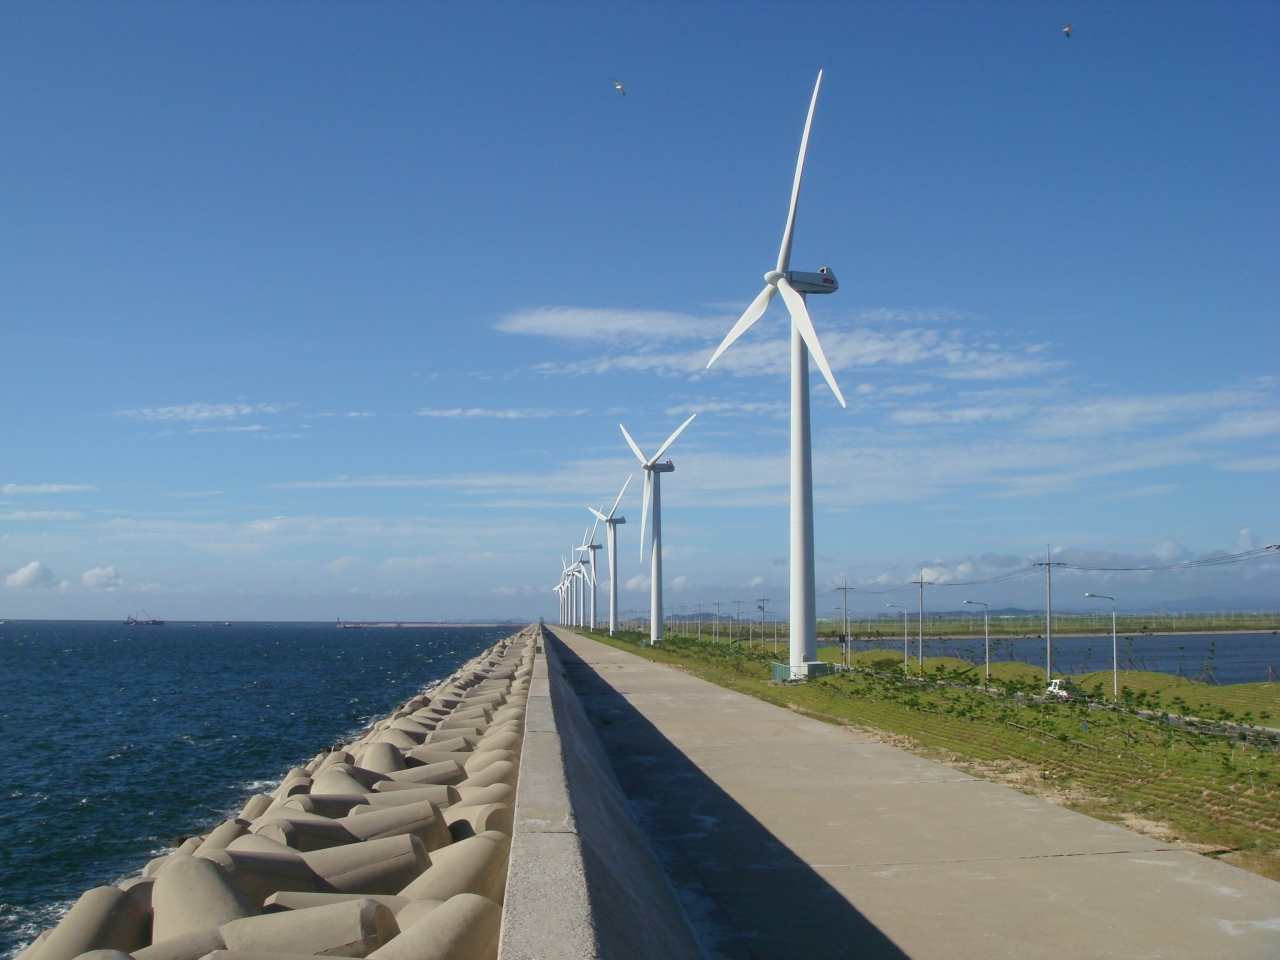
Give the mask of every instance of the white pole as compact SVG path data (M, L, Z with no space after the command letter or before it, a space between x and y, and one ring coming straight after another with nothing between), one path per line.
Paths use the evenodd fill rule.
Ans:
M591 572L590 571L591 585L590 622L590 630L595 632L597 620L597 580L595 564L595 559L596 551L593 544L593 549L590 550Z
M904 628L903 643L904 665L904 674L909 673L908 630L908 609L905 605L886 604L886 607L898 609L902 610Z
M790 670L792 678L801 677L804 663L816 659L816 588L814 568L814 552L808 349L794 320L791 325L791 438L790 543Z
M1046 611L1046 682L1052 682L1052 659L1051 584L1051 557L1049 545L1046 545L1046 588L1047 592Z
M610 621L609 632L611 636L617 631L617 566L616 543L616 525L612 522L607 522L606 527L607 541L609 553L610 587Z
M984 604L984 638L986 669L986 686L990 687L990 654L989 631L989 611Z
M1118 656L1116 632L1116 607L1114 598L1112 598L1113 612L1112 620L1113 622L1113 700L1118 701Z
M661 538L660 471L652 470L652 524L651 591L651 645L660 644L663 638L662 573Z

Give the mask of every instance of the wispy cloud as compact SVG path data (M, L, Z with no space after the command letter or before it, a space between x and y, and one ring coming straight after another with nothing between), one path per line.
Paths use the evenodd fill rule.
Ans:
M451 419L483 418L502 419L540 419L569 416L579 416L586 413L586 409L570 410L558 410L547 408L517 409L453 408L448 409L424 408L416 412L418 416Z
M9 483L0 487L0 491L6 495L27 494L54 494L58 493L91 491L96 490L96 486L80 484L32 484L26 485Z
M703 318L675 312L581 308L547 306L505 315L496 327L504 332L610 343L664 341L686 339L706 339L727 331L726 319L732 324L732 318Z
M533 370L552 375L598 375L616 371L644 372L670 376L698 376L704 373L714 347L731 327L735 317L700 317L678 313L556 307L543 307L505 316L497 328L506 332L544 336L585 344L607 344L619 348L605 355L536 364ZM874 310L849 318L815 320L826 354L833 370L932 363L938 375L952 380L1004 380L1041 374L1065 365L1042 355L1044 343L1015 348L969 342L961 328L935 326L964 317L957 312ZM789 371L788 320L774 310L718 360L715 369L741 376L786 376Z
M146 407L116 412L116 416L129 419L148 421L198 421L235 418L245 416L279 413L297 404L191 403L183 405L155 407Z
M0 520L7 521L54 520L62 520L67 521L79 519L82 515L76 512L60 511L16 511L0 515Z
M257 432L266 429L262 424L254 424L252 425L206 427L194 428L188 431L189 434L217 433L218 432Z

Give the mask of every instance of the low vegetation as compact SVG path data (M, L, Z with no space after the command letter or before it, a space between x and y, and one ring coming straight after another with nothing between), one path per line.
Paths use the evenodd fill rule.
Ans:
M1043 702L1044 674L1030 665L1012 662L993 663L991 687L984 687L983 667L950 658L925 659L922 675L913 659L905 672L902 658L880 650L852 654L848 670L798 683L777 684L769 680L772 651L672 636L660 647L641 646L647 635L593 633L594 638L655 661L669 663L712 682L830 722L854 726L869 735L1075 809L1280 880L1280 737L1270 726L1280 727L1280 684L1207 685L1159 673L1121 672L1119 702L1111 696L1111 672L1074 677L1073 696L1068 702Z

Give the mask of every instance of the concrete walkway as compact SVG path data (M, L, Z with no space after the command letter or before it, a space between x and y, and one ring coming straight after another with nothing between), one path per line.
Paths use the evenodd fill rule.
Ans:
M629 800L711 956L742 958L1069 958L1280 958L1280 884L981 780L557 628L559 654Z

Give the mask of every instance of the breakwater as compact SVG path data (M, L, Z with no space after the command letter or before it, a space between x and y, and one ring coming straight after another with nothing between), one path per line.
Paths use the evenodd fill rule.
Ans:
M250 796L240 813L150 862L136 878L85 892L63 920L18 955L24 960L67 960L96 951L95 960L198 960L212 953L230 960L234 954L375 957L381 960L492 956L496 953L527 696L539 630L534 626L491 647L428 693L416 696L356 738L328 749L289 773L273 793Z

